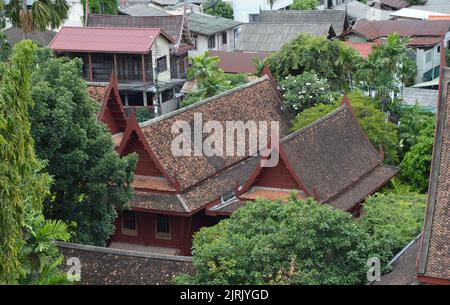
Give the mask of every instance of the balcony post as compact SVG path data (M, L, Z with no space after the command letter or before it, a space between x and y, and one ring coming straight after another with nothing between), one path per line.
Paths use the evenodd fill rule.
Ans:
M144 54L141 55L142 67L142 78L144 85L146 82L145 63L145 59Z
M93 73L92 62L92 58L91 53L88 53L89 70L89 79L92 83L93 79Z

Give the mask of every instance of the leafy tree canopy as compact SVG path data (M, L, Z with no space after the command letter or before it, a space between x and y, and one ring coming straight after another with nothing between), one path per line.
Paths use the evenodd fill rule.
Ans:
M416 142L406 154L400 165L401 170L400 173L400 177L403 182L411 186L413 190L422 193L427 192L428 188L431 165L433 144L434 144L434 124L430 124L420 132L416 140Z
M224 2L220 0L210 0L203 4L203 6L207 8L205 10L204 8L204 13L215 16L218 16L230 19L234 19L233 9L231 5L228 3Z
M7 4L5 6L5 16L15 27L20 28L26 33L30 33L36 31L46 31L49 27L53 29L58 28L67 17L69 6L65 0L56 0L52 1L42 0L34 0L31 6L27 6L27 0L12 0Z
M377 148L383 146L386 162L390 164L398 164L397 147L398 143L397 126L386 120L386 115L378 109L372 99L359 92L353 92L348 94L349 99L354 112L362 128L372 143ZM339 106L339 102L335 102L331 104L319 104L305 110L295 117L293 124L292 131L297 130L315 121L335 109Z
M250 202L214 227L204 228L194 236L194 263L197 273L192 277L180 277L178 282L201 284L352 284L364 282L367 257L365 257L365 242L369 236L351 219L349 214L327 205L320 205L312 200L300 201L293 196L287 202L260 200Z
M96 114L99 109L87 94L86 85L81 76L82 62L78 59L52 58L49 49L41 49L37 66L31 80L33 98L36 104L35 108L30 111L32 126L32 134L35 141L38 156L48 161L48 170L55 180L51 188L51 195L45 200L45 212L48 217L77 223L72 236L75 242L104 246L107 240L114 231L113 222L117 215L116 210L125 206L132 197L132 188L130 184L133 179L137 156L133 155L121 158L114 149L111 136L104 125L97 120Z
M208 52L206 52L202 55L190 58L191 66L188 71L188 79L197 81L197 90L189 93L186 99L181 103L183 107L197 102L206 98L208 98L235 87L243 84L247 82L247 74L238 74L234 75L225 73L219 68L218 63L220 62L220 58L216 56L210 56Z
M89 0L89 9L90 13L101 14L113 15L117 15L118 11L117 10L118 5L116 0ZM81 0L83 7L83 11L85 15L86 9L86 0Z
M348 91L353 85L349 83L355 78L357 67L362 59L356 51L337 40L330 40L325 37L319 36L313 36L303 33L289 43L285 44L280 51L273 54L267 58L267 62L273 75L278 81L289 75L295 76L306 72L310 72L314 71L319 77L328 80L333 91L338 90L342 92Z
M387 264L393 256L406 246L412 240L419 234L422 228L423 217L426 204L426 196L415 193L405 192L407 193L378 193L366 200L363 206L362 218L358 222L364 230L371 236L368 247L369 256L377 257L381 260L383 268L386 270Z
M304 110L313 106L314 105L323 103L324 104L331 103L341 94L331 92L330 85L326 79L321 79L313 72L306 72L296 76L287 76L278 83L281 89L283 96L285 108L290 114L296 115Z
M36 47L31 41L23 41L16 45L8 63L2 65L2 72L0 76L0 222L0 283L45 284L66 282L66 277L59 272L58 267L62 260L54 243L56 239L67 241L70 237L65 223L54 220L45 220L42 213L42 202L48 194L48 189L51 179L47 174L42 172L44 166L36 157L30 132L30 126L28 108L34 106L31 98L29 81L34 61L34 54Z
M290 9L295 10L313 10L317 9L318 5L318 1L316 0L294 0L292 4L290 5Z

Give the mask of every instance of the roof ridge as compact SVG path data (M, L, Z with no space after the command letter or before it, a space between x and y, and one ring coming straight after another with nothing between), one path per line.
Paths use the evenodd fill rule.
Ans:
M281 139L280 143L285 143L291 140L300 134L310 129L311 128L316 126L326 121L332 117L339 112L349 108L344 104L342 105L318 119L294 132L288 135Z
M198 102L184 107L173 111L163 115L157 117L141 123L138 125L142 128L146 127L158 122L185 112L192 109L197 108L203 105L229 95L233 93L238 92L249 87L256 85L265 81L270 81L268 77L265 75L256 80L236 87L208 98L202 100Z

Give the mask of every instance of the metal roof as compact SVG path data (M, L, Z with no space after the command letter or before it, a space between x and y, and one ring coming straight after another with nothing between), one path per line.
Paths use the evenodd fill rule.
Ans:
M347 24L346 15L345 11L339 10L313 10L309 11L295 10L285 10L261 11L259 15L259 22L274 23L322 23L331 24L333 28L337 35L343 32L346 28Z
M170 14L164 10L160 8L146 4L135 4L133 5L128 5L122 8L118 9L119 13L132 16L169 16Z
M403 98L404 104L410 106L414 106L417 102L423 107L430 110L435 111L438 99L438 90L425 89L419 88L405 87L407 88L403 88Z
M249 51L270 52L279 51L282 47L285 44L296 38L300 33L307 33L318 36L322 35L327 37L335 35L333 28L330 24L320 23L305 23L301 24L289 23L251 23L242 25L241 32L235 49L241 51Z
M389 15L389 11L385 11L380 9L371 7L356 0L355 0L340 4L333 9L338 10L346 10L349 18L356 19L366 19L371 21L374 20L387 20L391 18Z
M207 14L201 13L191 13L187 15L187 20L188 26L191 32L197 33L205 35L212 35L227 30L231 29L238 26L243 23L230 19L217 16L212 16Z
M397 11L390 13L390 17L391 16L399 18L408 18L413 19L426 20L431 16L448 16L450 15L436 12L421 10L408 8L404 8Z
M88 27L63 27L54 38L50 44L49 47L55 51L90 52L119 53L129 53L148 54L155 41L162 31L161 29L139 28L110 28Z

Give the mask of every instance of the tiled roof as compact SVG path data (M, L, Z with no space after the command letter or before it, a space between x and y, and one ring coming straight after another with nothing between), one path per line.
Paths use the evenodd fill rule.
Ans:
M419 279L429 282L435 280L444 282L450 285L450 190L450 100L450 69L443 68L440 92L440 99L438 105L436 131L430 179L430 184L428 192L428 205L425 220L421 248L419 253L418 266L418 271Z
M56 34L56 32L55 31L47 30L49 31L31 33L27 33L27 39L29 39L41 46L47 47ZM13 46L19 42L23 39L24 39L24 32L20 29L14 27L10 27L4 31L7 40L10 45Z
M335 32L330 24L322 23L305 23L301 24L287 23L250 23L242 25L241 32L235 49L241 51L273 52L278 51L282 48L284 44L288 43L302 33L307 33L318 36L335 37Z
M243 156L226 156L220 157L216 156L210 157L204 156L181 156L177 157L172 154L171 147L175 135L171 131L172 125L179 120L193 124L194 114L201 114L203 122L212 121L217 121L223 124L224 128L226 121L241 121L245 123L249 121L259 122L264 121L278 121L280 126L280 136L288 134L288 120L281 108L281 101L278 93L269 79L265 77L254 82L236 88L213 97L151 120L141 124L141 128L146 139L165 171L178 182L181 191L194 185L216 173L228 167L245 159L249 155Z
M161 29L143 28L110 28L88 27L63 27L54 38L50 44L49 47L55 51L91 52L120 53L130 53L145 54L149 53L158 36L162 33Z
M286 137L281 144L296 173L300 178L310 194L315 194L317 200L333 205L347 211L360 202L368 195L374 192L383 185L398 172L398 169L384 166L380 154L372 145L356 120L350 108L345 102L341 107L315 122Z
M84 285L168 285L173 284L173 278L178 275L185 274L194 274L194 269L191 258L172 255L168 255L152 253L146 253L129 250L116 249L77 244L57 242L57 245L62 255L67 259L75 257L79 258L82 264L81 272L81 276L79 284ZM71 266L63 264L61 266L64 272L69 272Z
M259 187L255 186L245 193L239 196L240 199L253 200L260 198L271 200L285 200L289 198L294 190L266 187ZM306 195L302 192L297 192L297 198L301 199L305 199Z
M187 20L188 26L191 32L197 33L205 35L212 35L227 30L234 28L238 26L243 23L231 19L225 18L218 16L212 16L207 14L201 13L191 13L187 15Z
M107 86L103 85L88 85L87 88L88 94L93 100L101 105L104 101L107 90L108 89Z
M350 32L356 33L371 41L375 40L381 37L387 37L390 33L394 32L398 33L402 36L431 36L440 37L450 30L450 21L440 21L418 20L394 20L376 21L358 20Z
M145 176L139 175L135 175L135 178L132 183L133 188L138 189L145 190L143 189L162 191L175 191L175 190L165 178L161 177Z
M227 73L256 73L256 68L252 58L259 57L262 61L272 53L270 52L243 52L237 51L233 52L221 51L209 51L211 56L216 56L220 58L219 67Z
M92 27L117 27L140 28L161 28L176 41L178 41L182 32L183 24L183 16L179 15L163 16L141 16L111 15L88 14L87 26Z
M344 43L356 50L362 57L367 58L372 51L373 43L369 42L351 42L347 41Z
M311 10L307 11L303 10L264 10L260 12L259 17L259 22L271 23L295 23L299 24L306 23L313 23L315 24L320 23L331 24L337 36L345 30L348 25L347 19L345 11L339 10Z
M183 205L175 194L168 194L158 193L139 191L134 191L134 196L129 204L131 208L134 208L150 210L166 211L183 213L187 212Z

